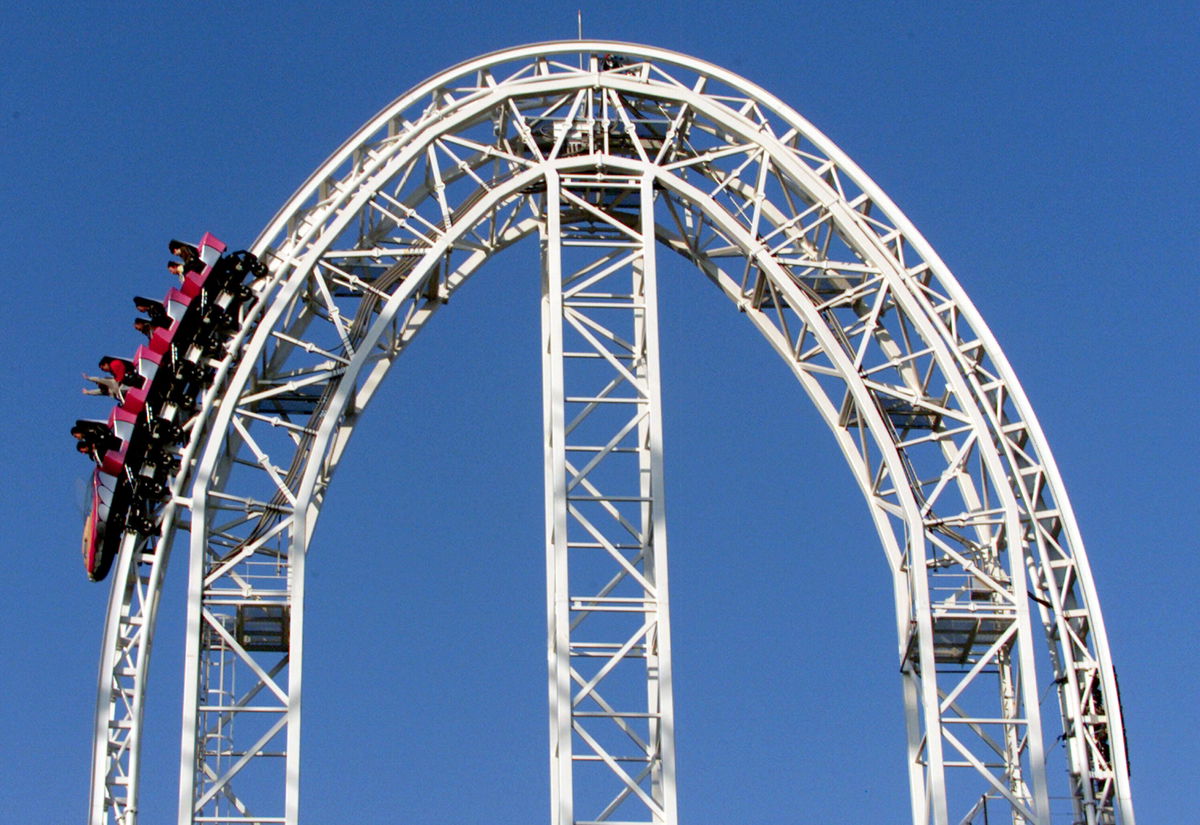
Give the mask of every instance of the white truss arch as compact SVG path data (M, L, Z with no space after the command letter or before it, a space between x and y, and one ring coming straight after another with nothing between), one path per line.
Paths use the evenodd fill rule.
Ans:
M572 41L521 47L478 58L435 76L389 105L338 150L277 214L252 249L271 269L200 406L157 540L127 536L114 575L98 698L91 822L135 823L145 679L162 575L175 534L188 533L190 582L179 822L298 822L304 562L326 491L358 419L397 357L440 307L495 253L536 232L542 241L553 823L676 822L654 274L656 246L686 257L750 320L792 370L836 439L866 501L895 581L898 662L907 710L910 807L913 823L972 823L1000 815L1015 823L1134 823L1119 702L1097 597L1064 487L1030 407L998 345L945 265L885 195L818 130L770 94L718 67L662 49L605 41ZM567 591L582 550L602 550L613 578L595 595ZM643 618L602 638L576 635L607 612ZM612 494L622 456L631 456L641 492ZM287 641L264 645L248 628L254 619L282 632ZM640 681L601 695L635 659ZM598 442L577 439L596 420L615 427ZM568 389L607 370L599 391L585 396ZM1051 811L1051 796L1070 798L1070 811ZM639 685L644 709L623 708Z

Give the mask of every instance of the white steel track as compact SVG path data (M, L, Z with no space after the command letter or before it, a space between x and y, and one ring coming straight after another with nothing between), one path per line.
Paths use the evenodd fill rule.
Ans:
M396 358L444 302L497 251L536 233L542 245L552 823L676 822L654 256L669 251L687 258L726 296L788 364L830 429L864 495L895 584L897 661L907 715L910 810L913 823L1133 823L1123 727L1099 603L1063 484L1027 400L995 340L948 269L885 195L821 133L771 95L721 68L665 50L615 42L573 41L520 47L469 61L432 78L389 105L340 148L280 211L251 249L271 268L199 410L158 539L127 538L115 567L98 692L91 823L136 823L142 714L159 589L171 545L184 535L190 561L179 823L298 822L304 562L327 489L358 419ZM597 592L574 586L583 570L608 576Z

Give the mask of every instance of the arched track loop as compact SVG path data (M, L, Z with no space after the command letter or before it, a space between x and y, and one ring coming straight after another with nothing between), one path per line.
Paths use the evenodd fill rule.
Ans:
M190 579L180 822L297 821L304 557L328 486L357 420L395 359L455 290L495 253L552 223L604 238L650 211L657 241L690 260L745 314L789 365L835 436L866 501L895 581L897 648L909 728L908 764L913 822L973 822L987 802L1010 810L1013 822L1134 823L1119 705L1096 593L1062 483L1028 402L988 329L945 266L885 195L822 134L771 95L718 67L664 50L613 42L580 41L527 46L481 57L436 76L388 106L336 152L278 213L252 249L273 270L198 413L160 539L148 546L128 536L114 579L99 693L92 821L134 823L145 674L161 577L174 533L189 531ZM288 644L256 644L251 619L283 629ZM618 192L641 181L653 198L636 204ZM245 674L236 692L219 675L236 670ZM1069 810L1051 809L1050 798L1070 796ZM1043 695L1057 696L1057 709L1042 709ZM1067 791L1049 787L1065 771Z

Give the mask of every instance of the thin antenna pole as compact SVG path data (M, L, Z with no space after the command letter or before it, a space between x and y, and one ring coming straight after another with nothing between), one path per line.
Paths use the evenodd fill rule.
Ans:
M577 9L577 34L579 42L583 40L582 15L581 9ZM579 58L579 67L582 72L583 69L583 55L580 51Z

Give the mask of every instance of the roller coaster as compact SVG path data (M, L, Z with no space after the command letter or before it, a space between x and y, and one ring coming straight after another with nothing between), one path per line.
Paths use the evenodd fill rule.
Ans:
M107 420L78 421L72 434L96 463L83 545L87 576L112 579L97 695L90 810L91 825L138 821L147 671L166 565L175 542L183 544L189 573L178 823L299 823L305 564L317 518L359 418L409 343L492 256L528 238L539 244L541 289L551 825L677 825L675 734L659 364L657 255L679 256L761 334L805 389L861 490L893 581L895 658L907 727L906 770L911 793L895 807L916 825L1135 825L1121 707L1098 597L1066 490L1032 409L1000 347L953 274L887 195L828 138L772 94L719 66L653 46L580 40L522 46L476 58L442 72L388 104L317 169L244 252L229 254L213 236L172 246L183 281L160 302L137 299L147 340L129 360L106 357L96 386L117 402Z
M254 294L244 279L263 276L267 271L252 254L243 251L224 256L225 244L206 232L197 247L172 241L171 246L183 252L187 260L177 262L181 277L180 287L169 289L161 303L135 296L135 304L151 316L135 325L146 330L148 341L136 349L131 360L102 357L100 367L114 376L101 385L117 401L106 421L79 419L71 429L79 451L92 457L97 465L92 475L90 509L85 521L82 546L86 573L93 582L106 578L125 530L143 540L157 531L159 508L168 491L167 481L180 470L179 457L175 454L185 435L185 424L195 413L197 398L215 374L213 365L226 355L225 342L240 323L239 308Z

